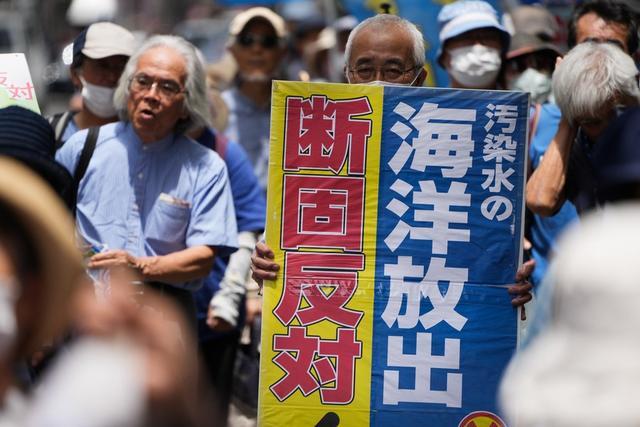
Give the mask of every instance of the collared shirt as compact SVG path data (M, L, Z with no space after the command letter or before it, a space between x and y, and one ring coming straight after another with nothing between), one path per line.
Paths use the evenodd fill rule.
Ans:
M266 189L267 184L269 151L270 123L270 106L260 107L240 92L238 88L234 87L221 94L229 110L229 121L224 133L227 138L240 144L246 151L262 188Z
M73 117L72 116L63 132L61 140L65 142L73 135L77 132L79 131L79 129L75 121L75 117Z
M217 256L225 256L237 248L237 230L234 208L225 165L218 155L186 137L170 135L154 143L142 143L129 123L118 122L101 127L94 154L79 187L76 219L79 232L91 245L106 245L110 250L123 249L137 256L153 256L170 254L193 246L205 245L215 247ZM88 131L81 131L72 136L56 154L56 159L72 173L75 169ZM200 286L201 280L183 285L190 290Z

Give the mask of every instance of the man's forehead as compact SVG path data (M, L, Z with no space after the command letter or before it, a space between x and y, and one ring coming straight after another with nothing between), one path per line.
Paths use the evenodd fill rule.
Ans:
M375 61L381 63L400 63L411 62L413 58L411 39L408 33L402 28L395 26L379 26L371 25L357 34L353 41L351 55L348 61L352 64Z
M623 24L612 21L607 21L595 13L591 12L584 15L577 21L576 30L576 40L578 44L585 41L612 42L618 42L615 44L621 44L622 49L626 50L627 34L628 28Z
M141 54L137 64L137 71L146 70L150 70L159 74L168 75L170 74L179 79L186 73L186 59L177 51L165 46L157 46L150 49Z

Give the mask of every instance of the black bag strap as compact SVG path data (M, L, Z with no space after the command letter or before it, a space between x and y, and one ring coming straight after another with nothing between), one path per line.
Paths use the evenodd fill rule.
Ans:
M76 112L66 111L64 112L55 114L48 119L50 124L54 130L55 140L55 149L58 150L64 143L62 138L67 127L70 121Z
M72 192L73 202L72 207L73 205L74 215L76 207L80 181L81 181L85 174L96 146L100 128L98 127L90 127L88 132L79 160L73 175L73 185Z

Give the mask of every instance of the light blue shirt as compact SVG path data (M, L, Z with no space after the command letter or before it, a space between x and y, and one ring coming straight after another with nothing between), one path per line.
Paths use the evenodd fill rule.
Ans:
M66 127L63 132L61 140L65 142L74 134L80 130L75 122L75 120L73 116L69 121Z
M79 232L93 245L107 244L108 249L123 249L137 256L153 256L170 254L193 246L206 245L216 248L216 255L225 256L237 248L237 226L227 172L224 162L217 154L186 137L170 135L159 141L143 144L129 123L118 122L101 127L94 154L79 187L76 219ZM74 134L56 154L56 159L73 174L79 159L87 134L86 130ZM195 289L201 285L200 281L183 285L189 289Z

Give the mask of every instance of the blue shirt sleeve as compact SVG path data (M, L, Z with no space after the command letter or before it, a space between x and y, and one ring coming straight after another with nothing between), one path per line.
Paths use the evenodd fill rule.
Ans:
M248 231L263 231L264 227L266 212L266 202L265 197L246 152L239 144L229 141L227 144L225 160L227 166L236 215L237 224L239 232Z
M227 255L237 249L237 229L231 191L226 167L220 158L214 153L207 150L207 155L202 157L195 185L190 219L186 238L187 247L202 245L212 246L217 249L216 256L222 256Z

